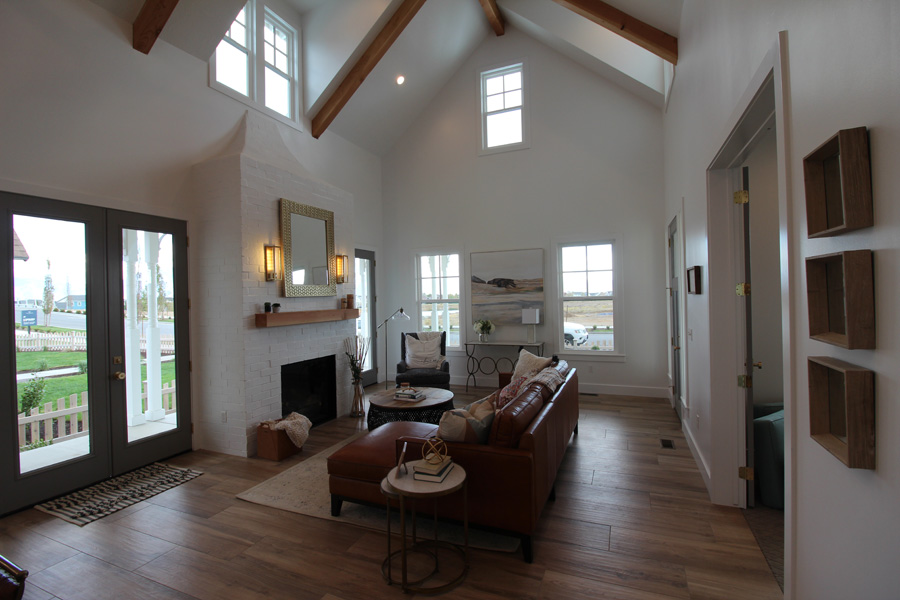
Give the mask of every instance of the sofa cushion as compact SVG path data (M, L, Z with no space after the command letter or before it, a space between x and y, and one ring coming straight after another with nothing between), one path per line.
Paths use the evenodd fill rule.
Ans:
M530 377L546 367L550 366L552 359L551 357L539 357L529 352L523 348L520 352L513 374L512 379L514 380L518 377Z
M525 382L522 387L526 387L533 384L541 385L546 387L545 400L552 396L563 382L564 378L558 369L554 367L548 367L543 369Z
M455 409L444 412L440 420L437 436L444 440L471 443L486 443L490 432L495 412L489 397L478 401L474 402L462 409Z
M544 405L545 400L541 384L527 386L517 397L496 412L488 441L489 445L514 448L518 446L519 440L522 434L528 427Z
M490 400L495 410L498 410L517 397L527 379L526 377L517 377L512 379L509 383L496 393L491 395Z

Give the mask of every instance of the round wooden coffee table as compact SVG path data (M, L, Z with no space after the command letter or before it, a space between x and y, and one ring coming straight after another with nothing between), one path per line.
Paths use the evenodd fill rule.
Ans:
M447 410L454 409L453 400L454 395L451 391L437 388L423 388L418 389L425 393L425 398L415 401L395 400L394 395L397 390L393 389L377 392L369 397L370 404L367 419L368 430L372 430L386 423L398 421L414 421L427 423L438 424L442 415Z

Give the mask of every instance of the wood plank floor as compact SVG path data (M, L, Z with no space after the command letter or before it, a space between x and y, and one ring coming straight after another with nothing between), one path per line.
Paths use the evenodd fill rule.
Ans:
M82 528L31 509L0 519L0 552L30 571L26 599L190 599L257 598L331 600L410 597L383 582L379 569L385 553L385 534L340 523L285 512L237 500L234 495L365 428L363 419L341 418L313 429L303 452L280 463L198 451L170 459L169 463L202 469L205 475ZM740 510L711 505L673 409L662 399L583 395L579 434L571 443L557 483L557 499L546 506L534 542L535 563L526 565L520 555L471 550L471 569L465 582L443 597L475 599L753 599L782 598L782 594ZM484 396L492 390L455 388L457 406ZM674 441L674 449L661 448L660 438Z

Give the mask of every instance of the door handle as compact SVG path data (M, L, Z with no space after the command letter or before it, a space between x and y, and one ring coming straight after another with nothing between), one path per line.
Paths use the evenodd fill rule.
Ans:
M124 380L126 379L126 375L124 372L118 371L113 373L112 373L110 377L114 380Z
M674 345L673 350L680 350L680 346L675 346Z
M763 367L762 362L763 361L758 361L760 362L753 363L752 366L758 369L762 370Z

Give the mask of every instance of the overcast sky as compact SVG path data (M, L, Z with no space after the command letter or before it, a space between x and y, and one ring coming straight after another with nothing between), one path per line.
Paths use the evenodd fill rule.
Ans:
M43 299L44 280L47 270L47 261L50 260L50 272L55 290L53 299L60 300L68 294L85 295L86 274L85 227L83 223L14 215L13 222L14 229L30 258L26 261L14 260L15 301ZM171 236L165 236L161 244L159 261L165 282L166 296L172 296L172 259ZM140 261L138 269L141 274L142 284L146 285L149 277L145 264ZM143 245L144 236L138 235L139 256L144 257Z

